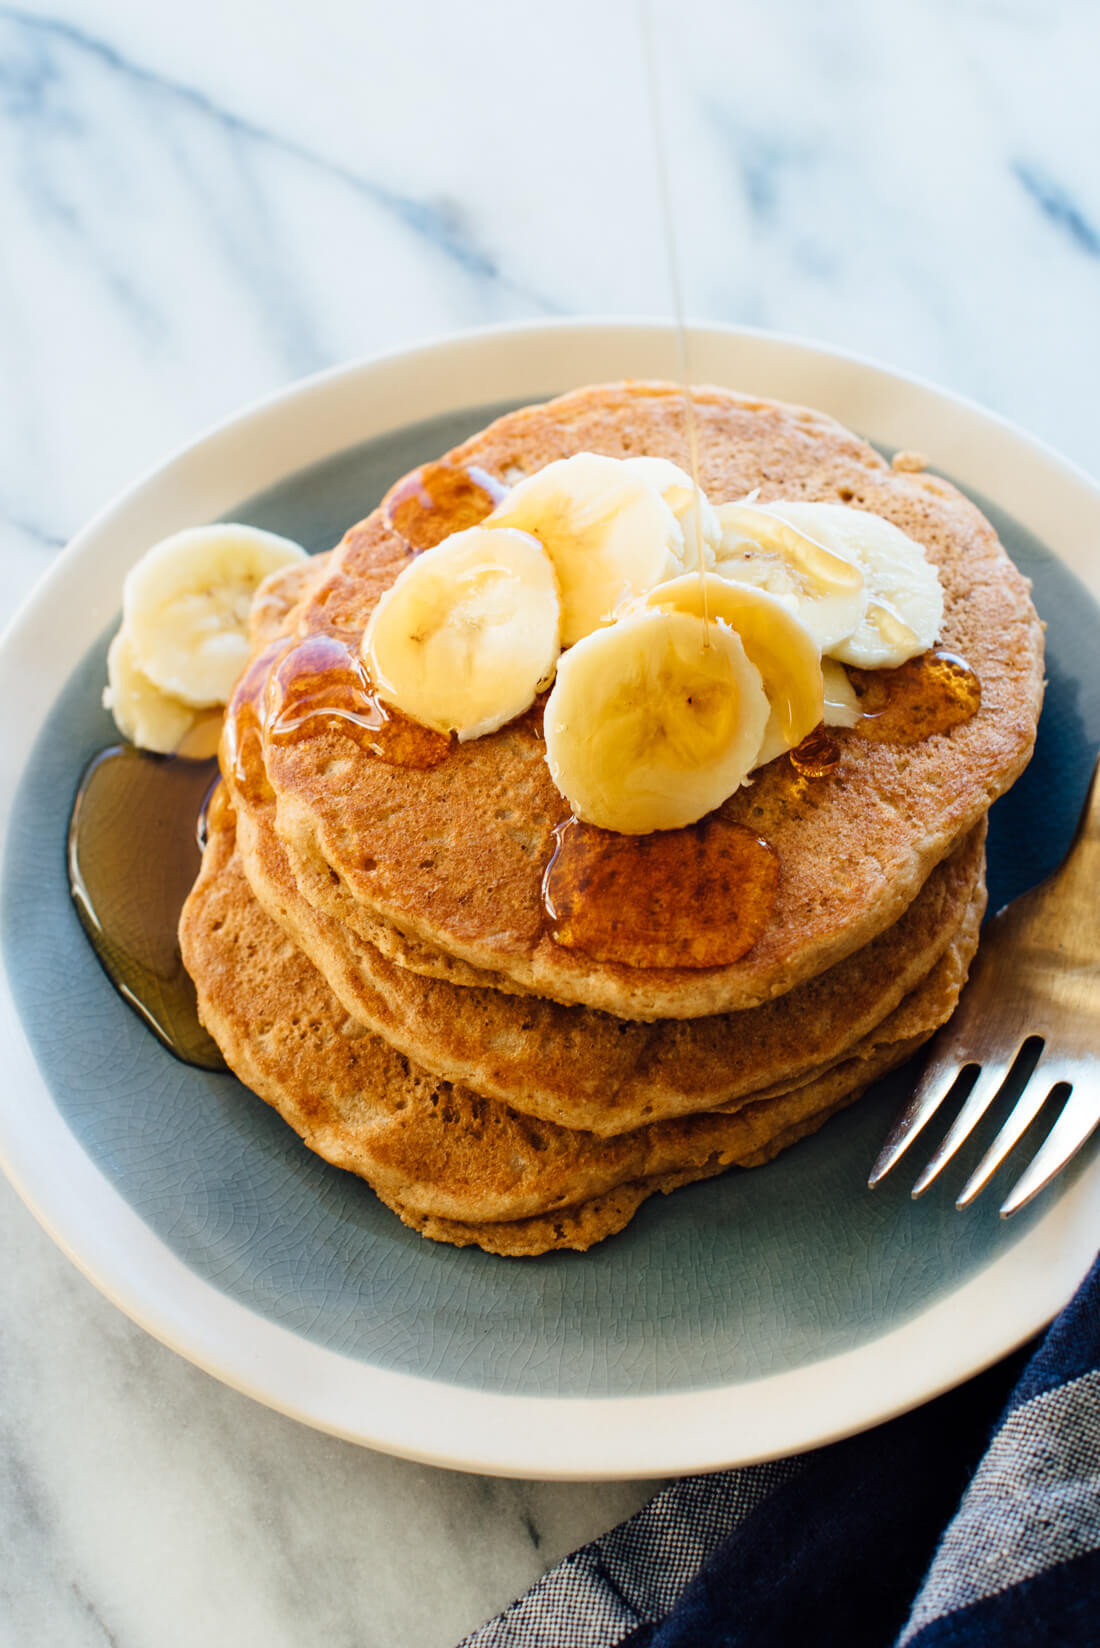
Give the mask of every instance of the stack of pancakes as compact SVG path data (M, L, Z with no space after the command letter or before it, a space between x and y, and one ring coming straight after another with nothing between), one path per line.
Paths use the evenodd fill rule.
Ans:
M942 644L963 656L981 683L981 708L967 721L899 745L838 731L841 761L821 778L802 776L784 755L758 771L718 812L770 842L780 862L777 900L764 931L742 959L722 967L647 968L604 961L560 943L545 913L541 882L568 807L546 769L538 709L428 767L392 765L329 718L313 716L290 741L251 726L263 782L243 783L239 764L226 758L200 875L183 913L180 939L204 1020L234 1071L326 1159L361 1175L408 1225L435 1239L512 1255L586 1247L621 1228L651 1193L770 1159L907 1057L952 1012L976 946L983 908L985 813L1030 757L1042 694L1042 635L1027 589L983 516L944 480L886 462L861 440L819 413L704 388L694 391L702 488L715 504L746 495L838 501L882 514L924 545L945 587ZM682 391L669 385L635 383L586 389L504 417L444 459L508 482L577 451L689 459ZM373 606L412 554L384 506L351 530L332 554L275 577L256 600L251 702L276 638L361 632ZM240 693L229 709L226 748L239 746L248 700Z

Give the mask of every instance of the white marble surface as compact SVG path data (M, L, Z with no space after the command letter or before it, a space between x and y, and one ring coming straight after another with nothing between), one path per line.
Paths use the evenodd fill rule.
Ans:
M669 290L660 233L636 5L625 0L560 0L552 9L486 0L407 0L401 8L339 0L193 0L187 7L135 6L124 0L59 0L58 7L0 5L0 603L9 612L80 523L130 479L239 405L319 367L482 323L557 313L668 314ZM977 397L1099 473L1100 108L1094 91L1100 16L1091 0L762 1L654 0L674 201L688 312L701 319L752 322L863 351ZM483 1481L386 1459L309 1432L229 1391L150 1340L94 1292L0 1186L0 1550L0 1643L64 1648L397 1643L442 1648L529 1583L545 1565L642 1502L648 1485L547 1485Z

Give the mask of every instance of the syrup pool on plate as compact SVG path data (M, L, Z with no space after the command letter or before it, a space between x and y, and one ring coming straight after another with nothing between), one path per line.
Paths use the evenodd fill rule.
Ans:
M199 1022L195 987L183 966L177 934L180 911L198 873L200 861L199 822L217 776L216 762L152 755L123 744L109 748L93 759L83 776L71 816L68 844L70 884L78 915L100 961L116 988L174 1055L186 1063L215 1071L227 1068L217 1046Z

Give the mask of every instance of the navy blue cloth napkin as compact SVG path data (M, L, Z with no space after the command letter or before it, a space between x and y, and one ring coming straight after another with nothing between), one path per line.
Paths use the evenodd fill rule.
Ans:
M803 1648L994 1648L1096 1648L1100 1643L1100 1259L1080 1290L1043 1338L955 1391L871 1432L796 1458L677 1482L617 1529L569 1556L500 1616L466 1638L459 1648Z

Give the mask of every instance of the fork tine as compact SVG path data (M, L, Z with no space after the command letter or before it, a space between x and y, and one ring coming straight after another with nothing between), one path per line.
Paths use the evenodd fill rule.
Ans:
M965 1141L1000 1091L1015 1060L1016 1054L983 1066L971 1091L949 1130L913 1186L911 1194L914 1200L924 1193Z
M1058 1118L1042 1146L1000 1209L1001 1217L1007 1217L1021 1208L1041 1191L1073 1157L1100 1123L1100 1092L1090 1083L1073 1086Z
M872 1168L868 1181L868 1188L874 1188L894 1166L927 1124L951 1091L966 1064L944 1063L933 1050L907 1106L892 1128Z
M971 1204L995 1173L1035 1118L1049 1096L1051 1089L1049 1077L1042 1070L1034 1072L995 1139L964 1186L955 1204L959 1211Z

